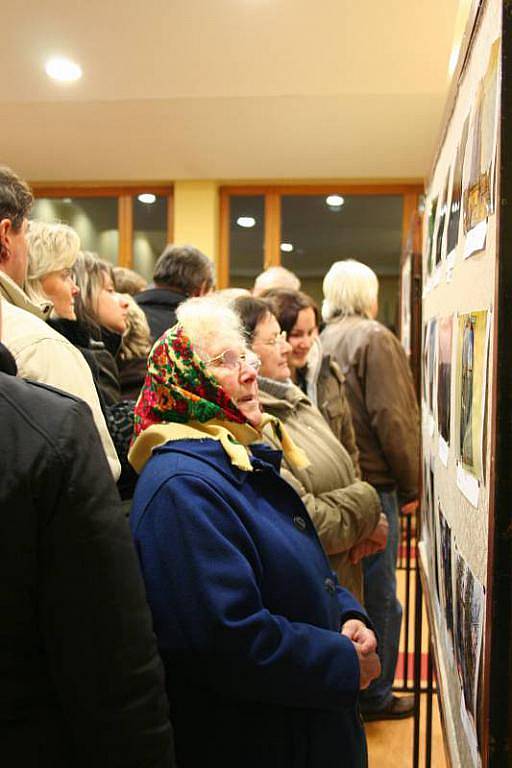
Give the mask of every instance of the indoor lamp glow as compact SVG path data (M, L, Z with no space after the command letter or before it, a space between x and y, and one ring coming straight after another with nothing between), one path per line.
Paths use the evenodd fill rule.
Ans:
M141 193L143 194L139 194L137 199L142 203L147 204L151 204L155 203L156 199L156 195L152 193Z
M345 201L343 197L334 193L333 195L329 195L326 199L326 204L331 208L341 208Z
M256 222L255 218L248 216L242 216L237 218L236 222L240 227L247 228L251 228L255 226Z
M48 76L53 79L62 82L72 82L78 80L82 75L82 70L79 65L68 59L61 57L55 57L48 61L45 66L45 70Z

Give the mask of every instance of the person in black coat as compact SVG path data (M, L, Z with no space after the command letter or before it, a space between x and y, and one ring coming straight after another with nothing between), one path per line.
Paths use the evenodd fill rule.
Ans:
M172 730L168 717L162 666L156 647L150 615L131 537L89 408L83 401L45 385L16 378L16 363L6 348L0 343L0 678L0 765L24 768L169 768L174 765Z
M145 313L150 327L152 340L158 339L162 334L176 323L176 309L186 298L204 295L212 291L214 286L214 270L212 261L195 247L188 245L180 246L168 245L164 250L156 263L153 278L153 285L134 296L135 300Z

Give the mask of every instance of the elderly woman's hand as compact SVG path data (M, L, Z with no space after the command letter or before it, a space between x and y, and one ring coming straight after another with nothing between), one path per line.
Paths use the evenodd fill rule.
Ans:
M372 680L376 679L380 674L381 670L380 660L376 653L377 643L376 637L373 631L366 626L363 622L357 619L350 619L344 623L341 633L349 638L353 642L358 658L360 669L360 689L367 688Z
M375 652L377 647L377 640L374 632L370 629L359 619L350 619L343 624L341 633L347 637L360 647L362 653L366 655Z

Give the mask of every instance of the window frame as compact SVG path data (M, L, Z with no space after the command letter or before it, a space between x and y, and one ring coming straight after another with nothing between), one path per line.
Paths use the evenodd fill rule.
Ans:
M75 197L96 198L101 197L118 198L118 225L119 237L118 266L133 268L133 198L139 194L148 193L167 197L167 226L166 231L167 243L173 242L174 224L174 189L172 185L160 185L152 183L145 184L139 182L132 184L106 185L95 184L41 184L36 182L30 184L35 198L54 198Z
M358 183L341 181L337 183L321 184L279 184L231 185L221 186L219 190L220 207L218 285L220 289L229 287L230 259L229 247L230 235L230 196L239 196L263 195L265 200L264 241L264 257L261 269L281 265L281 197L294 195L301 196L339 194L346 196L381 196L400 195L403 200L401 255L405 249L413 215L417 211L421 196L424 192L424 184L417 182L396 183L392 182L364 182Z

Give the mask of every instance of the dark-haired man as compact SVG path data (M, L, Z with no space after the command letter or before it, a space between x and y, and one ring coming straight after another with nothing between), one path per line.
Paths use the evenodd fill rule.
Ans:
M164 250L156 263L153 278L153 285L135 296L135 300L145 313L150 327L152 338L155 340L176 323L176 309L185 299L196 296L201 296L211 292L214 286L214 270L212 261L198 249L190 245L168 245Z

